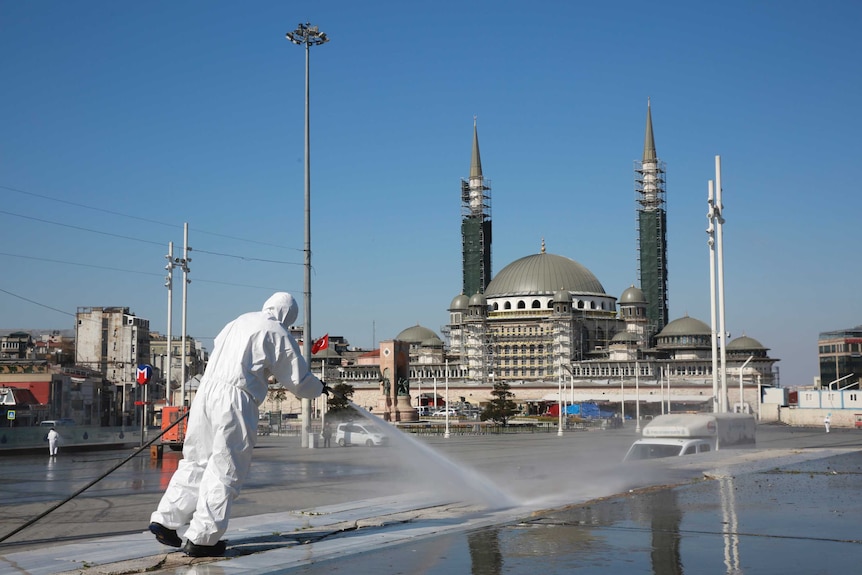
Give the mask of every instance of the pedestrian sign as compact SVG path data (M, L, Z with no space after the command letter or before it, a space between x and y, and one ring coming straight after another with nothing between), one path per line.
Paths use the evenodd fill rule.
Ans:
M14 410L8 410L7 413L7 419L10 420L15 420L16 418L16 411Z

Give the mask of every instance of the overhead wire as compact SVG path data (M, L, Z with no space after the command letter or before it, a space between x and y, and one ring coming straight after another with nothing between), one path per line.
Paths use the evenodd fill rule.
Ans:
M181 228L182 226L175 223L169 223L142 217L138 215L131 215L116 211L71 201L25 190L11 186L0 184L0 188L17 193L86 209L135 220L136 221L150 223L166 227L175 228ZM228 235L218 232L214 232L197 228L191 228L192 231L217 237L261 245L263 245L296 251L304 251L300 248L291 247L273 243Z
M74 225L11 212L4 210L0 210L0 213L17 217L83 231L98 234L160 246L165 245L162 243L126 235L101 231ZM287 265L302 265L302 262L293 262L244 256L204 250L195 249L191 251L205 254L238 259L245 261L254 261L266 263L271 263Z
M181 228L177 225L129 214L24 190L16 187L0 184L0 189L63 204L152 224L170 228ZM108 232L8 211L0 210L1 214L96 234L162 247L164 243L127 235ZM0 252L2 256L22 258L24 259L129 273L151 276L161 276L161 273L125 269L108 266L65 261L41 257ZM257 262L284 265L303 265L303 263L233 254L208 250L188 248L196 253L235 259L247 262ZM269 242L237 237L196 228L192 228L195 232L232 240L296 251L303 250ZM0 292L46 309L74 317L76 315L26 297L14 292L0 288ZM196 277L196 282L275 291L280 288L236 283L217 280L212 280ZM214 339L200 336L198 339Z
M54 263L113 271L159 277L163 277L161 273L127 269L76 262L65 261L29 255L12 254L4 252L0 252L0 256L14 257L28 260L43 261L50 263ZM276 290L279 288L273 288L269 286L262 286L206 279L196 277L195 282L208 283L237 287L241 287L270 290Z

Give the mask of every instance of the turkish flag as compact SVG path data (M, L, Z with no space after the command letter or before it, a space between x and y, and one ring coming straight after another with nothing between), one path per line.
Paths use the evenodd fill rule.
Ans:
M313 343L312 349L312 353L315 354L322 350L327 349L329 345L329 337L328 333Z

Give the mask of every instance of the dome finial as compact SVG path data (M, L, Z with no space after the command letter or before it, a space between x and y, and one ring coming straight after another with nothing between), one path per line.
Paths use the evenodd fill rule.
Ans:
M546 253L545 244L545 240L546 239L542 238L541 245L541 254L545 254Z

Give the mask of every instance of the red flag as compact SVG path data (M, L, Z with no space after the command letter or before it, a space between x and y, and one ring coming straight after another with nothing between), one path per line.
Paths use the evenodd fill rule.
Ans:
M312 353L315 354L322 350L328 349L329 343L329 337L328 333L313 343L312 349Z

